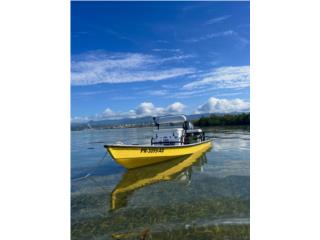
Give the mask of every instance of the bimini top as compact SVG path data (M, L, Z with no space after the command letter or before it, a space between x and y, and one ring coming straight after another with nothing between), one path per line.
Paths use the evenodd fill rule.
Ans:
M174 116L169 116L155 117L153 118L156 125L171 123L182 123L187 121L187 119L185 115L172 115Z

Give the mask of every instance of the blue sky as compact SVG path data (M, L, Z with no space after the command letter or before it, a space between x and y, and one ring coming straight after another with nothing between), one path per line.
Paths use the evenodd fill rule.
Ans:
M249 93L250 35L249 2L71 2L71 99L72 117L74 121L83 121L91 119L111 119L180 113L229 112L249 110Z

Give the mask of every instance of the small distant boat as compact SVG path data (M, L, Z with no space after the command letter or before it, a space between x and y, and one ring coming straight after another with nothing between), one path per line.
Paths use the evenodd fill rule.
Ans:
M212 140L206 140L203 131L200 129L195 129L190 121L188 121L185 115L176 115L174 116L166 116L153 118L155 125L157 128L153 133L150 145L132 145L118 144L106 145L104 146L115 161L126 168L129 169L140 167L174 159L179 157L191 155L193 153L207 149L212 146ZM173 124L181 124L181 127L172 127ZM164 128L163 126L168 126Z

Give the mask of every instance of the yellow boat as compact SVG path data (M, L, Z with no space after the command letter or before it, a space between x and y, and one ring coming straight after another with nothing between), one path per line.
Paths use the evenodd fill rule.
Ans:
M144 145L140 146L132 145L105 145L109 153L114 160L119 164L123 166L128 169L136 168L161 162L177 158L183 156L187 156L199 151L210 148L212 144L211 140L208 140L196 143L177 146L173 145L172 146L150 145Z
M154 133L150 145L132 145L118 144L106 145L104 146L115 161L126 168L129 169L140 167L157 163L174 159L179 157L191 155L196 152L202 151L212 146L212 140L205 140L205 136L201 129L194 129L192 124L188 121L184 115L180 115L176 116L169 116L154 118L154 122L158 128ZM183 128L172 128L160 129L160 125L179 123L183 122Z
M158 183L162 181L167 181L180 178L183 173L187 172L190 167L198 164L203 165L206 159L204 153L210 149L210 145L206 145L206 147L186 157L177 158L171 161L167 161L159 164L153 165L135 169L130 169L123 175L121 180L114 189L111 194L110 201L110 209L113 210L126 206L127 202L128 196L138 189L149 185Z

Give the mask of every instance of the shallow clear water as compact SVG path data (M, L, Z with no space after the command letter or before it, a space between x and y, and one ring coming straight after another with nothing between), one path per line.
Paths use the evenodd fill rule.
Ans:
M249 239L250 178L249 174L250 154L250 131L245 128L210 128L204 129L207 136L213 137L213 148L201 156L184 158L130 171L116 164L107 154L104 160L105 150L102 145L119 141L130 144L149 144L152 133L152 128L130 128L123 129L89 130L72 132L71 156L72 166L71 173L72 177L71 202L71 227L72 239L219 239ZM83 179L88 173L92 174L88 177Z

